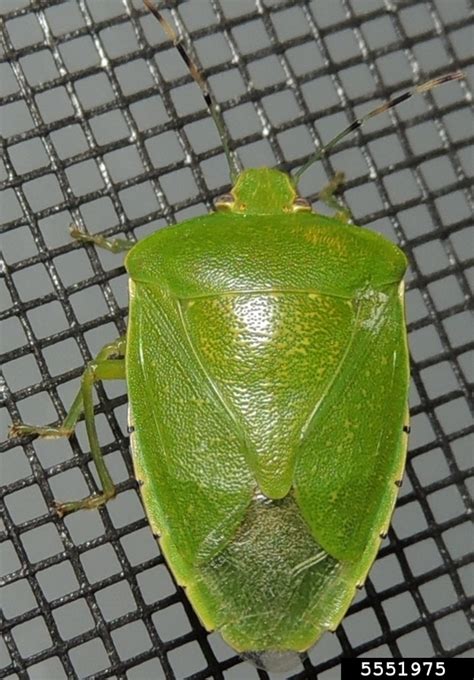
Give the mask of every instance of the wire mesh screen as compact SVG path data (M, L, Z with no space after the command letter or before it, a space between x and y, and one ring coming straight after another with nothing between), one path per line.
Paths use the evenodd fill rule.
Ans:
M94 233L139 239L164 225L208 212L215 197L228 190L228 172L218 136L198 89L165 34L138 0L2 0L2 238L2 347L3 381L2 516L3 641L0 676L12 678L204 678L246 679L270 677L240 660L216 633L207 634L170 575L146 521L132 473L127 435L125 385L113 382L98 386L96 412L101 443L118 489L118 498L100 511L80 512L60 520L51 509L53 499L79 498L98 488L82 421L71 440L7 440L10 422L51 423L63 418L76 393L83 366L106 343L126 331L127 281L120 257L72 241L67 230L71 221ZM371 227L400 244L410 259L407 300L413 378L411 396L412 429L407 472L392 526L366 584L335 635L327 634L288 677L337 679L341 658L353 656L471 656L474 645L468 612L473 585L469 490L473 427L469 387L473 366L469 304L473 257L470 237L471 103L467 80L442 87L376 119L307 172L299 187L316 206L317 193L337 169L346 172L344 197L358 224ZM276 165L289 171L301 165L313 150L377 102L426 78L472 65L472 16L465 0L204 0L173 4L172 19L188 39L208 77L244 166Z

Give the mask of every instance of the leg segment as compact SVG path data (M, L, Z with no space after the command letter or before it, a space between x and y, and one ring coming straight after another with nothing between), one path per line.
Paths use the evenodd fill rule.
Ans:
M91 450L91 454L97 469L103 492L79 500L55 504L56 511L62 516L80 509L89 509L99 507L115 496L115 487L103 458L98 438L95 422L93 395L93 386L96 381L104 380L125 379L125 363L123 359L105 359L93 361L89 363L83 375L81 389L85 422L86 428Z
M70 227L70 233L73 238L81 242L86 243L93 244L110 252L115 253L125 252L131 249L135 245L134 241L126 239L108 239L99 234L90 234L80 229L74 223Z
M344 204L341 199L336 196L336 193L340 190L344 183L345 177L343 172L336 172L334 176L326 186L319 192L318 199L327 205L331 208L336 210L335 218L345 223L349 223L353 222L352 216L348 208Z
M97 469L102 488L102 493L90 496L78 501L62 503L55 503L55 508L60 516L85 508L95 508L102 505L115 495L115 488L103 458L98 439L95 423L93 396L93 389L94 383L103 380L125 379L125 337L118 340L104 347L93 361L88 364L82 376L81 387L63 423L57 427L39 427L21 423L11 426L10 437L34 435L45 438L70 437L73 433L80 415L84 411L84 418L92 456Z

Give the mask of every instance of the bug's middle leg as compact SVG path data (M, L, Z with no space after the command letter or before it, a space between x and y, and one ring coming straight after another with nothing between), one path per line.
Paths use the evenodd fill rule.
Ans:
M318 199L327 205L331 208L336 210L335 218L345 223L349 223L353 222L352 216L350 211L336 194L339 192L345 181L345 177L344 173L339 171L335 173L334 177L330 181L318 194Z
M125 379L125 359L103 359L91 361L87 366L82 377L81 390L83 402L84 419L92 456L97 470L102 488L101 493L91 495L80 500L64 502L55 504L57 512L62 516L80 509L90 509L99 507L115 496L115 486L105 463L98 437L95 421L93 394L94 383L105 380Z
M100 446L96 429L93 398L93 386L97 381L108 380L125 379L125 356L126 339L123 337L107 345L101 350L95 359L89 362L82 376L81 387L64 421L58 426L38 426L19 423L12 426L10 430L10 437L34 435L45 438L69 437L73 434L79 418L83 412L92 457L96 466L103 492L78 500L55 504L56 511L62 516L80 509L96 508L104 504L115 495L115 487L104 460Z

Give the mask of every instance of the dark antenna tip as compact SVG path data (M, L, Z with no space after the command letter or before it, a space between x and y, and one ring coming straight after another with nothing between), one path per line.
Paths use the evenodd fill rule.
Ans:
M194 80L201 90L204 100L216 126L223 145L224 151L228 163L232 183L234 183L237 177L240 173L241 169L230 146L230 138L219 106L213 96L209 87L207 80L202 72L190 56L183 44L182 40L177 34L171 25L164 17L152 0L143 0L145 6L159 22L181 57Z
M465 75L462 71L458 70L437 77L424 82L397 96L379 105L360 118L355 120L315 153L308 160L294 175L294 180L296 185L304 172L314 163L319 160L325 155L345 137L359 129L370 119L395 107L417 94L428 92L438 86L452 81L464 79Z

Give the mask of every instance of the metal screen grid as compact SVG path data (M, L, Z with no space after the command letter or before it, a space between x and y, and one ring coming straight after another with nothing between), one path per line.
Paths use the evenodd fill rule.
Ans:
M50 509L53 499L77 498L97 488L82 422L70 442L5 440L10 421L51 422L63 417L77 390L84 363L125 329L128 290L120 258L70 241L67 226L73 221L93 232L140 238L165 224L209 211L214 198L228 189L228 173L218 137L196 86L158 25L137 0L39 1L2 0L2 138L4 191L2 197L2 364L4 368L1 464L3 649L0 676L26 678L267 678L267 674L240 661L215 632L208 636L167 570L146 522L132 475L126 430L126 398L123 384L99 386L97 406L99 436L119 491L117 500L98 512L81 512L60 521ZM344 196L359 224L368 225L400 243L411 261L407 297L413 379L411 404L412 428L407 473L391 529L366 584L335 635L327 634L288 677L337 679L341 656L472 656L473 642L468 614L473 583L469 490L472 474L472 329L469 313L472 249L470 189L472 124L468 83L450 84L373 121L362 133L345 140L324 163L314 166L301 180L301 194L312 199L336 169L347 172ZM422 1L342 0L312 1L204 0L174 4L173 18L192 45L206 71L244 166L277 165L286 170L297 168L314 148L380 99L409 87L414 81L472 65L472 16L465 0Z

